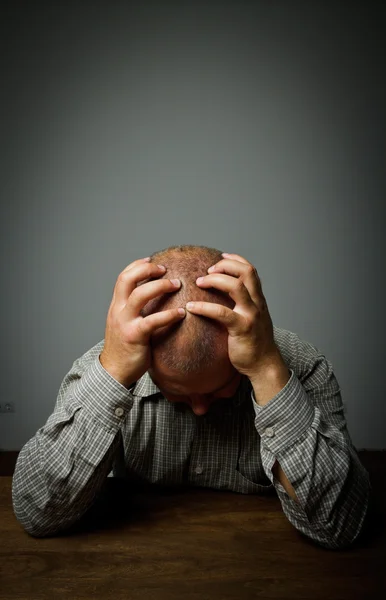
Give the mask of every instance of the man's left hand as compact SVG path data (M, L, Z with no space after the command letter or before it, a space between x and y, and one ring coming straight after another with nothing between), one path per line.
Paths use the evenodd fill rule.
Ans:
M262 291L261 281L254 266L244 258L236 254L229 254L223 253L224 259L220 261L208 269L208 275L197 279L196 283L201 288L215 288L229 294L235 304L233 310L225 306L209 302L196 301L192 304L188 303L186 307L189 312L216 320L223 324L228 332L228 353L230 361L237 370L252 380L260 375L263 370L270 366L277 365L284 366L284 362L274 341L273 326L265 298Z

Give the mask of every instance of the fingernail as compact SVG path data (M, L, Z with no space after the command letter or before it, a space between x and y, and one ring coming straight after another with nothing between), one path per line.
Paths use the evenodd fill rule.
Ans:
M223 252L222 255L223 256L230 256L230 254L228 253Z
M185 309L181 307L179 308L178 309L179 314L184 315L185 315Z
M214 271L216 267L214 266L210 266L212 267L208 268L208 272L213 272Z
M203 282L204 281L204 277L199 277L198 279L197 277L196 283L198 283L198 284Z
M181 282L180 281L179 279L174 279L170 280L173 285L177 287L179 287Z
M194 306L194 302L189 302L186 304L186 308L189 309L193 308Z
M149 262L151 258L149 255L148 257L146 257L142 260Z
M156 265L162 270L166 270L166 267L162 265Z

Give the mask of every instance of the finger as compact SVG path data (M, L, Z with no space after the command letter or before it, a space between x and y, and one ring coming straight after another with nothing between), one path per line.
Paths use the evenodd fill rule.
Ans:
M146 342L154 332L160 328L167 326L182 320L186 316L186 312L184 308L180 307L152 314L144 318L140 321L139 328L144 336Z
M259 303L262 295L262 287L260 278L255 268L252 264L239 261L238 260L224 259L209 268L207 272L211 274L216 273L224 273L236 277L240 277L243 281L255 305Z
M141 309L151 300L156 297L166 293L174 292L180 289L181 285L181 281L178 279L168 280L170 279L161 279L151 281L135 288L131 294L125 307L128 318L134 318L139 316Z
M222 253L222 256L224 256L224 258L229 258L235 260L239 260L237 261L247 264L251 264L245 258L237 254L227 253Z
M128 271L135 266L143 264L150 261L151 259L151 257L144 257L146 258L141 258L134 261L127 266L122 270L120 274L124 273L124 272ZM115 296L115 292L116 282L114 283L113 294L113 299Z
M113 301L120 306L125 306L129 297L139 281L143 280L150 277L159 277L165 274L165 268L162 269L154 263L144 262L144 263L136 265L129 269L122 271L118 277L116 283L114 290Z
M196 281L197 285L201 288L214 288L229 294L232 299L241 307L247 309L254 305L248 290L241 279L224 274L220 274L214 273L203 277L199 277Z
M146 258L141 258L134 261L127 266L125 268L122 272L123 272L127 271L136 266L148 262L150 262L151 258L152 257L144 257Z
M224 325L230 333L238 330L241 317L232 310L225 306L210 302L195 301L186 303L186 309L193 314L206 317L217 321Z

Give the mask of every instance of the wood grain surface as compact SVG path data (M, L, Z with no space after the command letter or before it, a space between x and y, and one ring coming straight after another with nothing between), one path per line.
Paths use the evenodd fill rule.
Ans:
M71 529L55 537L39 539L29 536L16 520L12 509L11 476L0 477L0 600L113 599L147 600L288 599L342 599L384 600L386 596L386 536L385 529L386 495L385 477L386 467L386 452L370 453L363 461L371 475L374 491L373 501L366 526L360 539L349 549L334 551L320 548L296 531L286 518L276 495L264 497L196 488L160 488L153 486L132 490L124 481L108 478L105 489L89 512Z

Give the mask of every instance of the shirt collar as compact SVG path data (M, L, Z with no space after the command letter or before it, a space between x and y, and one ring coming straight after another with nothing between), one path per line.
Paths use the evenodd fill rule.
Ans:
M162 395L159 389L152 380L148 372L144 372L146 373L137 381L132 393L134 396L145 397L157 394L161 394Z

